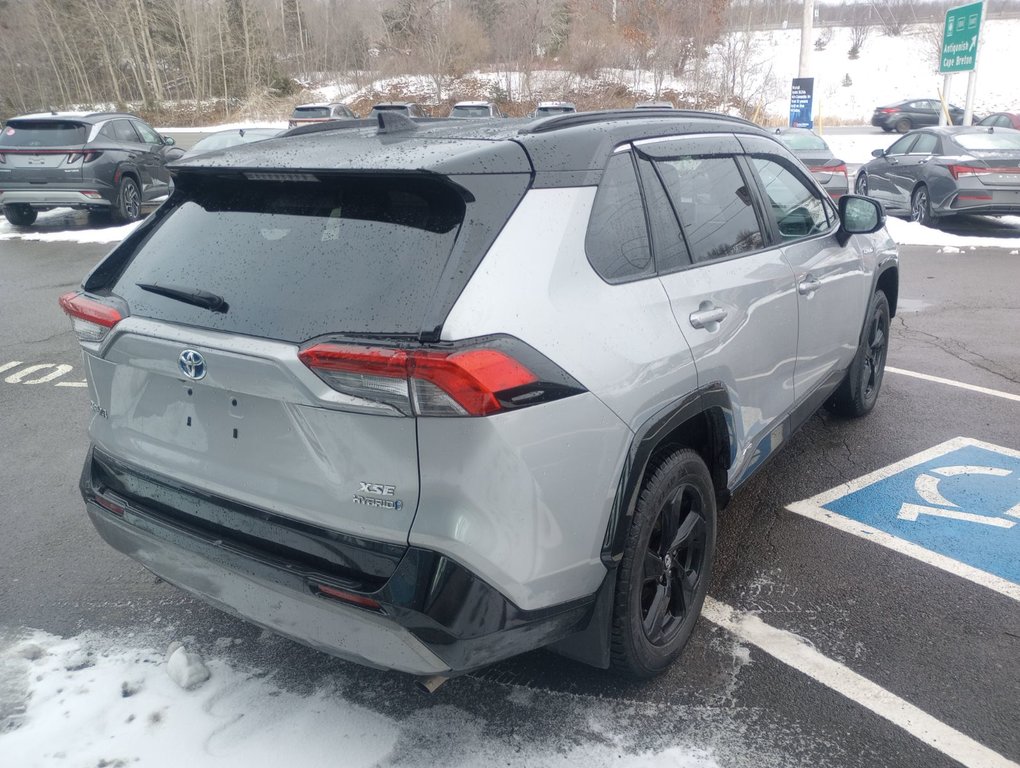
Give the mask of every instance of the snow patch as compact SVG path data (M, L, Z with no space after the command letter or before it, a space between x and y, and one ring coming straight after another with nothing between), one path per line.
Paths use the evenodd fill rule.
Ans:
M1019 237L989 237L970 235L957 235L924 226L916 222L911 222L888 216L886 225L890 235L898 245L918 245L937 246L942 254L961 254L964 248L975 249L985 247L1001 247L1016 248Z
M28 227L14 227L4 218L0 218L0 240L25 240L49 242L88 243L118 243L128 236L141 222L136 222L120 226L92 227L87 224L87 215L83 212L66 209L57 209L40 213L35 223Z
M19 768L63 768L72 762L76 766L144 766L148 768L247 768L270 765L365 767L394 762L416 768L440 764L451 768L496 765L512 768L720 768L712 751L669 743L652 750L647 742L637 747L628 727L611 714L599 729L591 721L601 710L575 702L577 720L602 736L585 744L581 735L567 732L550 745L494 736L487 720L450 704L424 705L400 720L353 704L340 693L345 681L335 679L309 694L298 695L279 686L263 673L208 657L205 662L212 676L198 689L184 690L163 671L163 655L130 635L122 640L89 632L69 640L39 632L0 644L0 716L8 712L6 731L0 726L0 756ZM511 697L517 707L537 706L536 693L520 691ZM175 644L168 649L170 660L190 652Z
M189 651L182 645L176 643L171 645L168 655L166 666L167 675L184 690L193 690L209 679L210 672L203 662L200 655Z

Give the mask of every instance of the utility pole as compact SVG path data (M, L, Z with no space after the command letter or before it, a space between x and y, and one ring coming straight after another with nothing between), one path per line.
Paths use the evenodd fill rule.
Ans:
M810 56L812 44L814 5L814 0L803 0L803 11L801 33L801 43L799 65L799 77L804 78L810 76Z

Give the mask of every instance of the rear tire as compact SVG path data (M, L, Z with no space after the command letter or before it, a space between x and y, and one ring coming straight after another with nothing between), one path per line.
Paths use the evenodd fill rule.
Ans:
M895 124L895 128L898 133L904 134L908 132L912 127L911 121L907 118L900 118Z
M884 125L882 126L881 127L882 131L886 133L892 132L893 129L890 127Z
M112 219L118 223L129 223L137 220L141 213L141 196L137 182L131 176L122 176L111 212Z
M611 668L619 674L642 679L662 673L680 655L689 638L703 606L711 575L716 535L716 500L710 472L698 452L682 448L669 455L646 481L639 498L627 538L616 584L611 636Z
M842 384L826 405L827 409L838 415L856 418L868 414L876 404L882 383L887 355L890 323L890 310L887 296L879 289L872 297L868 310L867 325L858 349Z
M37 211L28 205L20 204L10 204L3 207L6 219L13 225L18 226L30 226L37 220Z
M916 222L926 227L934 227L937 223L937 218L933 213L931 209L930 196L926 186L920 185L913 193L911 199L911 220Z

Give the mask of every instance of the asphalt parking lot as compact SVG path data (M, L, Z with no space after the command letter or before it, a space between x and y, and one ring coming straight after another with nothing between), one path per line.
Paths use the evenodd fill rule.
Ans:
M618 726L612 738L620 750L662 749L675 744L709 750L723 766L867 767L1016 766L1020 756L1015 707L1020 699L1020 378L1020 257L998 247L945 255L930 247L903 247L899 306L881 399L873 415L852 423L819 412L722 513L712 599L680 664L654 682L634 685L541 651L448 683L432 697L421 697L402 676L355 667L266 634L190 599L107 547L88 523L76 486L87 445L88 402L77 346L55 298L74 287L110 246L9 240L0 244L0 431L5 437L0 473L0 636L26 627L69 636L85 631L134 632L160 643L191 636L199 648L275 674L292 691L309 691L329 680L360 706L409 724L392 764L462 764L464 746L478 730L510 749L522 744L601 743L608 736L578 711L601 713ZM51 226L66 231L87 225L71 214Z

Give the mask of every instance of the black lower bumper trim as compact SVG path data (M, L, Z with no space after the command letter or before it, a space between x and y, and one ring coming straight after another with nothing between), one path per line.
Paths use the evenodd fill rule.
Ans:
M234 573L250 573L254 581L277 584L305 597L316 592L316 584L336 584L378 601L384 618L412 634L454 673L466 672L551 643L588 627L593 614L596 595L537 610L523 610L474 573L442 554L414 547L400 547L396 564L392 545L348 537L176 485L165 478L154 478L94 449L87 456L80 487L92 518L110 516L161 547L182 549L230 567ZM366 561L376 565L392 563L386 578L366 577ZM117 516L96 499L124 506L125 512ZM209 590L190 590L201 596Z

